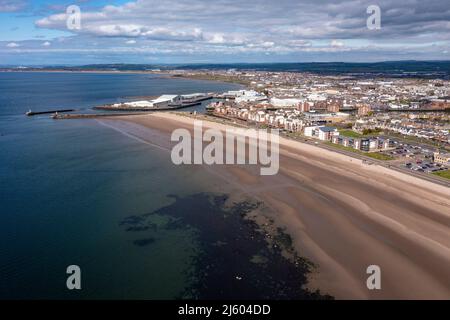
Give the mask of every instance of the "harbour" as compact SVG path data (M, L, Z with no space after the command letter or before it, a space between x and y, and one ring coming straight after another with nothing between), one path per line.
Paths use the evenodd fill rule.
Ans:
M155 99L147 100L124 102L99 106L92 108L95 110L120 111L161 111L176 110L199 105L204 101L212 99L218 94L214 93L193 93L184 95L172 94L164 94Z

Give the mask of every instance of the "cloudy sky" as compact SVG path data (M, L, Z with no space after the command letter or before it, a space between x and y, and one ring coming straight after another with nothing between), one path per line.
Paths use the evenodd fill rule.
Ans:
M405 60L450 60L450 0L230 0L140 0L132 1L74 0L70 1L36 0L0 0L0 65L44 65L59 64L74 65L92 63L203 63L254 62L366 61ZM368 28L367 19L372 15L366 11L373 4L381 9L380 29ZM79 29L74 29L77 25L76 17L67 14L67 8L71 5L77 5L81 11Z

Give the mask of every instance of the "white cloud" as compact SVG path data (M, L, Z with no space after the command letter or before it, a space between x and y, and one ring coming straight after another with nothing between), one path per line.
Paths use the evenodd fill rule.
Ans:
M330 45L332 46L330 47L343 47L344 45L345 44L341 41L336 40L332 40Z
M20 45L14 42L11 42L7 44L6 47L11 48L15 48L20 47Z
M277 0L254 0L250 1L228 0L215 1L205 0L130 0L122 5L110 5L96 9L81 9L81 30L67 30L66 23L67 17L64 11L36 20L35 25L40 28L60 30L73 33L65 43L57 38L52 41L51 49L58 48L80 50L98 50L96 43L107 51L113 52L123 49L138 53L141 48L130 46L139 42L139 47L156 52L165 52L197 54L219 54L277 53L281 54L307 52L342 52L363 50L370 53L372 44L393 52L399 51L400 46L410 44L411 53L419 52L414 46L425 46L437 41L448 47L450 39L450 10L446 10L449 0L429 0L425 3L420 0L393 1L389 0L378 0L377 4L382 8L382 32L370 32L366 25L366 8L373 0ZM434 52L442 55L443 48L436 48Z

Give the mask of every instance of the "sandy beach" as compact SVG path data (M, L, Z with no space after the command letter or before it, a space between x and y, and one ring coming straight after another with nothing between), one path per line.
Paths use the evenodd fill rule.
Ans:
M430 182L376 165L366 165L360 160L320 148L280 137L280 172L273 176L261 176L250 166L215 166L212 170L225 182L233 185L244 193L260 200L272 210L275 223L286 230L292 237L294 245L300 256L306 257L317 266L309 278L309 288L318 289L339 299L450 299L450 188ZM170 133L177 128L192 130L194 119L170 113L156 113L149 115L118 117L100 122L157 148L170 149ZM381 290L368 290L366 286L366 268L370 265L378 265L381 269ZM203 122L204 127L225 130L226 125L213 122Z

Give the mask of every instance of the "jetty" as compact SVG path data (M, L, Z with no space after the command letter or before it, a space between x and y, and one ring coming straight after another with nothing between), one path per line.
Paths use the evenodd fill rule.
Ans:
M53 114L57 113L72 112L76 110L74 109L60 109L58 110L40 111L36 111L34 112L30 110L27 112L26 113L27 116L41 115L44 114Z
M80 114L61 114L55 113L52 117L52 119L58 120L63 119L90 119L108 117L118 117L122 116L139 115L148 114L148 112L119 112L115 113L102 113Z
M110 105L98 106L92 108L95 110L118 111L133 111L142 112L147 111L145 112L158 111L167 111L180 109L189 107L199 105L202 103L200 102L191 102L187 103L184 103L176 105L170 105L166 107L138 107L128 106L124 104L123 104L119 106Z

